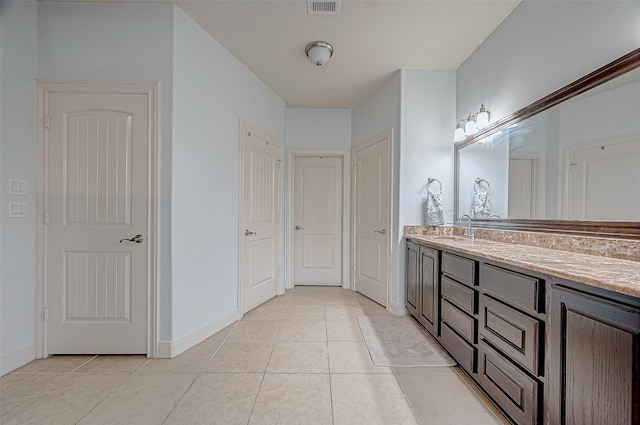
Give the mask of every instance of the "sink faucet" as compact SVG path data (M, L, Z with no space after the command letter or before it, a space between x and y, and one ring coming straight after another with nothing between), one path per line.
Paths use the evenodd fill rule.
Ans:
M468 221L467 226L464 232L463 236L464 238L473 240L475 237L474 231L471 227L471 218L469 215L465 214L460 218L461 221L465 219L469 220Z

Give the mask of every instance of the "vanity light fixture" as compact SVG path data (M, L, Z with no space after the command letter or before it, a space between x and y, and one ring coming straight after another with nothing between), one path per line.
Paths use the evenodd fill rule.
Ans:
M459 142L465 140L466 137L463 125L463 122L465 122L465 120L459 120L457 126L457 127L454 133L454 142Z
M464 141L468 137L476 133L481 129L485 127L489 124L490 114L482 104L478 113L470 113L466 119L462 119L458 121L456 129L454 133L454 142Z
M465 126L465 135L468 136L472 135L476 133L478 129L476 122L476 115L471 113L470 113L466 121Z
M477 115L476 116L476 124L478 129L482 129L488 125L490 116L489 111L486 110L483 104L482 104L480 109Z
M305 46L305 52L310 61L317 66L321 66L327 62L332 56L334 52L334 48L330 43L323 41L312 41Z

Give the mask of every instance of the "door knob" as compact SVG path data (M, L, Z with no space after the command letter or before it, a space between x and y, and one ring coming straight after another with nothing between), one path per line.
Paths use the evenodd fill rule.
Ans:
M375 233L382 234L382 235L386 235L386 229L382 229L380 230L375 230Z
M257 235L257 233L252 231L249 231L247 228L244 232L244 235L247 236Z
M304 228L299 226L300 225L296 225L295 228L295 230L304 230Z
M128 241L138 243L142 243L144 239L142 235L140 234L138 234L131 238L128 238L122 239L118 242L122 243L124 241Z

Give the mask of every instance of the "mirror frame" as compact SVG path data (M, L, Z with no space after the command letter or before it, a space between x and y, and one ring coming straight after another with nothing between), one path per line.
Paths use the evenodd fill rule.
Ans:
M521 121L619 76L640 67L640 48L627 54L521 109L489 125L477 133L454 145L454 217L457 217L455 225L464 225L460 222L459 197L460 149L477 142L497 132L505 129ZM594 221L565 220L527 219L507 219L473 219L472 223L474 227L491 228L505 230L531 231L570 234L583 236L608 237L634 239L640 238L640 222Z

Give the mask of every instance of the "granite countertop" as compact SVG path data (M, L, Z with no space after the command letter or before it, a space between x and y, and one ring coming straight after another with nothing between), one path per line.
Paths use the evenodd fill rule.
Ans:
M433 235L405 234L405 238L428 243L434 246L489 259L539 272L627 295L640 298L640 262L562 251L554 249L492 241L481 239L469 240L458 236L444 235Z

